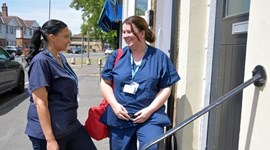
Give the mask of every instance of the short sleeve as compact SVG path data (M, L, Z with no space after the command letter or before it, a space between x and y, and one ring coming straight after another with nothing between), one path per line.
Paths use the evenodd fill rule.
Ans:
M114 67L114 62L117 56L118 50L114 51L111 55L110 54L107 60L105 65L104 66L104 67L102 71L102 78L105 80L111 80L113 79L112 75L112 71Z
M169 58L165 55L164 56L165 61L163 61L162 70L161 79L159 85L160 88L165 88L170 86L174 84L181 79L180 78L180 77L173 64Z
M37 59L31 63L28 74L29 74L29 89L31 93L35 90L42 87L48 87L50 86L51 74L50 68L48 62L44 59Z

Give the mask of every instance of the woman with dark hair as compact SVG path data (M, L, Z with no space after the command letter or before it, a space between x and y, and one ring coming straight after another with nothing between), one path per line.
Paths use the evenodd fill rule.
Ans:
M167 126L171 124L169 119L166 113L164 104L167 100L171 93L171 86L181 79L171 61L165 53L158 49L147 44L146 41L152 43L155 41L155 36L149 28L147 22L142 17L136 16L131 16L123 21L123 37L127 45L127 46L123 48L123 53L117 64L113 65L118 52L118 50L111 54L106 63L103 70L100 86L102 93L109 104L105 112L101 118L101 121L109 127L110 133L110 150L137 150L137 139L139 143L139 149L150 140L164 132L164 126ZM157 149L157 145L153 145L150 149L155 150Z
M35 30L32 39L33 50L28 58L29 66L28 77L29 75L29 82L30 104L27 116L27 125L25 133L27 134L32 142L33 148L35 150L95 150L96 148L92 140L87 133L83 125L79 121L77 117L78 99L77 101L78 89L78 80L76 75L68 64L64 56L64 55L59 52L66 50L70 42L70 32L67 26L64 22L57 20L48 20L42 27Z

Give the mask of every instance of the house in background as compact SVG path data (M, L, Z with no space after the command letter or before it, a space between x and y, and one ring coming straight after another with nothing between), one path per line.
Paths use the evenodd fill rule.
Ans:
M12 46L17 46L23 48L21 49L29 48L31 43L31 39L33 35L34 30L39 27L39 24L34 20L24 20L17 16L9 16L8 13L8 8L6 4L7 3L3 3L2 8L2 12L0 12L0 46L4 47L9 45ZM82 38L80 34L76 34L71 37L71 39L70 48L75 47L82 47L82 45L87 50L101 50L101 42L93 39Z
M3 47L8 45L13 46L17 46L23 48L29 48L30 46L30 41L33 34L33 31L38 27L39 27L38 23L34 20L24 20L17 16L9 16L8 13L8 8L5 2L2 6L2 11L0 14L0 46L4 46Z
M87 50L92 51L101 51L102 49L102 45L101 41L93 39L94 38L90 38L84 37L82 38L81 34L76 34L72 35L70 39L71 41L71 43L69 45L70 48L77 47L83 47L87 52Z
M2 41L0 46L5 46L10 45L15 46L16 44L16 29L18 26L17 22L16 22L15 18L9 17L4 17L2 16L0 17L2 22L4 23L2 24L1 25L1 32L0 36L1 40Z
M30 46L32 36L35 29L39 27L38 23L34 20L23 20L17 17L19 22L22 24L20 25L19 26L20 29L16 30L16 40L17 46L23 47L25 48L29 48Z

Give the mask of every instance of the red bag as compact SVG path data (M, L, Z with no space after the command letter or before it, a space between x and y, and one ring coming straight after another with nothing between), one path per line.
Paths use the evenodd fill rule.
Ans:
M98 106L94 107L90 107L88 113L88 117L86 121L85 122L85 127L89 135L96 140L101 140L107 137L108 137L109 131L108 127L104 124L99 121L100 118L105 111L108 104L106 100L107 99L103 99L101 103Z
M101 140L109 136L109 130L107 126L98 120L100 120L100 118L105 111L108 104L105 98L104 98L101 103L97 106L93 107L90 107L88 112L88 116L85 122L85 124L84 126L90 136L96 140ZM114 67L122 55L123 50L121 49L119 49L117 56L115 60L114 65Z

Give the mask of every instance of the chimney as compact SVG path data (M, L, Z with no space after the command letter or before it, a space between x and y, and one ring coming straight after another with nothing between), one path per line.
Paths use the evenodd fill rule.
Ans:
M8 9L5 2L4 4L3 2L2 9L2 16L3 16L7 17L8 15Z

